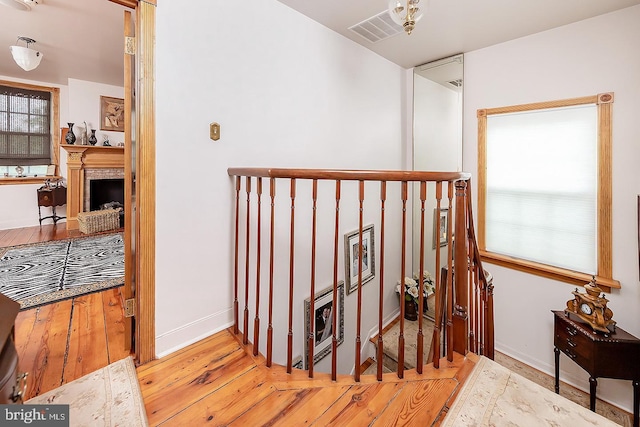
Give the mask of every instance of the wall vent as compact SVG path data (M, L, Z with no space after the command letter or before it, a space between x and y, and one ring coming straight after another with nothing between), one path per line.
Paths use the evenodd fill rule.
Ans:
M375 43L391 37L403 32L403 27L395 23L391 18L386 10L355 25L348 28L350 30L372 43Z

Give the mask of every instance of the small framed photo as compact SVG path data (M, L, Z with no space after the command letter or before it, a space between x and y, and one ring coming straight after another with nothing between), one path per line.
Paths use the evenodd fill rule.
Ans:
M47 167L46 176L54 176L55 174L56 165L48 165Z
M374 234L374 226L371 224L364 227L362 231L362 260L359 259L360 254L359 241L359 229L345 235L345 277L347 293L350 293L356 290L358 286L358 277L360 269L362 273L362 283L363 285L375 277L375 257Z
M332 327L333 311L337 310L336 314L337 334L338 346L344 341L344 281L339 281L337 285L337 291L338 299L337 304L333 299L333 285L317 293L314 298L314 313L310 313L310 298L307 298L304 303L305 307L305 337L309 337L311 315L314 315L314 364L328 355L332 349L332 340L333 332ZM304 369L309 369L308 356L308 339L304 339Z
M441 208L439 216L440 216L440 226L439 230L437 221L438 217L438 211L437 207L434 211L434 226L433 245L433 249L439 246L442 247L448 245L448 208Z
M100 96L100 129L106 131L113 131L124 132L124 99L104 96Z

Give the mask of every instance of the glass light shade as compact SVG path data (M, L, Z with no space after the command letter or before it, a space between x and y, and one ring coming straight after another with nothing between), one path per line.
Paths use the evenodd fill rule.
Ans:
M394 22L403 27L407 21L417 22L423 17L424 7L419 7L420 0L389 0L388 5L388 12ZM427 3L424 0L423 3Z
M40 63L42 59L43 55L42 53L33 49L27 47L17 46L10 46L10 48L14 61L22 68L26 71L30 71L36 68Z

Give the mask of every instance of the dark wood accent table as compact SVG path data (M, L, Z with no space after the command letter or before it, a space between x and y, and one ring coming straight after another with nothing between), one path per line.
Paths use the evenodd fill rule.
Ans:
M595 333L588 324L578 322L569 317L564 311L553 311L554 315L555 388L555 392L559 394L559 357L561 351L590 374L590 409L595 412L597 377L631 380L633 384L633 427L639 427L640 381L640 340L617 326L614 333L609 334Z
M51 187L43 186L37 190L38 207L39 215L39 223L41 224L44 219L52 219L56 224L58 220L66 218L65 217L61 217L56 214L56 206L61 206L66 204L67 200L67 192L66 187ZM41 216L41 207L52 207L52 215L44 217Z

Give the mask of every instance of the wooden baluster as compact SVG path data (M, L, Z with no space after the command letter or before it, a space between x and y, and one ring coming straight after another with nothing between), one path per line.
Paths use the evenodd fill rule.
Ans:
M238 285L239 263L239 197L241 186L241 177L236 175L236 187L235 220L235 256L234 279L234 334L239 334L239 316L238 293L239 292Z
M436 294L434 298L436 306L435 309L435 316L434 329L430 351L430 355L433 356L429 358L433 363L435 368L439 368L439 362L441 349L440 346L441 329L442 321L442 312L444 307L440 302L438 295L445 292L441 287L446 285L442 283L440 271L441 267L441 250L438 249L439 242L436 243L435 264L435 284ZM436 184L435 194L436 200L436 210L437 214L435 220L436 221L435 228L439 232L441 225L440 217L442 193L442 182L439 180Z
M356 329L355 350L355 381L360 382L361 351L361 327L362 305L362 267L363 251L362 242L363 220L364 190L364 181L359 181L359 216L358 259L358 278L357 301ZM372 245L373 241L368 244Z
M468 315L470 320L468 340L470 341L468 345L469 351L476 352L477 350L476 342L478 337L477 332L477 318L476 320L477 312L476 305L477 299L475 296L474 277L475 267L474 260L472 256L473 244L471 240L471 237L468 232L468 217L465 223L465 238L467 241L467 246L466 261L468 266L467 271L467 293L469 300L468 307L469 311ZM465 207L465 213L466 211L466 205Z
M273 332L273 289L274 267L274 244L275 240L274 236L275 228L275 206L276 184L275 178L270 178L270 195L271 199L270 214L270 253L269 282L269 292L268 315L267 342L267 358L266 363L269 368L272 364Z
M454 273L455 277L454 290L455 299L453 315L453 350L462 355L466 355L468 348L468 288L467 281L468 277L467 272L468 268L467 264L466 213L466 182L462 180L455 182L456 192L456 211L455 230L456 236L460 236L455 244L455 248Z
M288 326L287 349L287 373L291 373L292 369L293 337L293 305L294 283L294 250L295 214L295 205L296 183L296 179L292 178L290 182L291 211L290 216L290 239L289 256L290 260L289 273L289 285Z
M315 317L315 282L316 260L316 254L317 208L317 180L314 178L312 186L312 219L311 260L310 299L309 322L308 345L308 362L309 368L308 372L309 378L313 378L314 356Z
M386 191L386 181L380 181L381 197L381 215L380 260L379 302L378 313L379 318L378 323L377 358L377 380L382 381L383 365L383 333L383 306L384 284L385 237L385 213Z
M247 206L246 211L246 238L245 261L245 300L243 329L243 344L248 344L248 334L249 312L248 308L249 302L249 281L250 259L250 204L251 182L251 177L247 176L246 179Z
M454 276L453 259L453 251L455 244L453 241L453 224L452 219L454 183L450 181L448 183L448 204L447 221L448 227L447 231L448 235L447 239L449 243L447 249L447 272L448 270L446 289L447 304L446 315L446 353L448 361L453 361L453 324L452 320L453 304L453 280Z
M418 287L419 292L418 323L417 340L416 369L419 374L422 374L424 361L423 356L424 351L423 318L423 307L426 302L424 299L424 266L425 244L424 240L425 230L425 202L427 194L426 186L426 182L422 181L420 184L421 221L420 230L420 253ZM436 252L439 252L439 244L437 244Z
M339 217L340 209L341 187L341 180L335 180L335 198L336 202L335 213L334 246L333 273L333 298L334 304L338 304L338 265L339 243ZM334 382L337 378L337 349L338 345L337 330L337 311L335 308L332 312L332 364L331 377Z
M260 278L261 256L261 207L262 185L262 178L258 176L257 181L257 232L256 265L256 296L255 307L254 330L253 355L257 357L259 350L259 329L260 321L259 317L260 289Z
M487 287L487 300L485 312L486 333L485 348L486 350L484 355L490 359L494 360L494 317L493 296L493 292L494 288L492 283L489 283Z
M404 349L405 345L404 332L404 316L405 312L404 295L404 280L406 264L405 256L406 258L406 207L408 195L406 180L401 182L402 212L401 250L401 267L400 278L401 288L400 307L400 321L398 341L398 365L397 372L398 378L404 378Z

